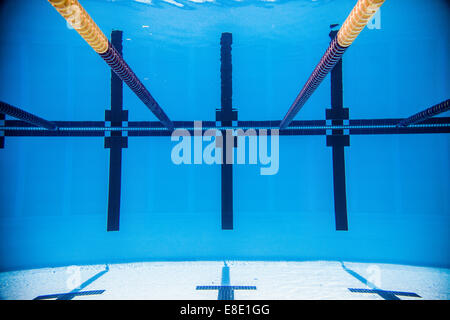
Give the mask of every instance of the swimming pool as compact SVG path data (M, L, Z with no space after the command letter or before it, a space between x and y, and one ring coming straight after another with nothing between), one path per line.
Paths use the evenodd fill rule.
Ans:
M384 298L380 295L352 292L348 288L413 292L426 299L448 299L450 256L449 142L450 120L448 111L418 123L399 126L400 121L440 103L448 109L449 90L450 8L447 1L386 1L350 47L343 47L345 38L336 44L337 33L357 2L348 0L201 1L85 0L79 2L99 29L95 42L87 43L47 0L27 2L7 0L0 5L0 101L17 112L28 112L55 128L43 128L9 116L0 118L0 298L29 298L72 291L65 283L71 265L85 270L80 283L110 268L91 284L105 294L71 298L158 298L114 291L123 276L115 272L120 265L132 274L146 269L148 285L163 286L150 271L154 270L170 283L170 271L194 275L184 283L160 294L166 298L218 298L219 290L196 290L196 286L219 286L224 272L230 272L233 285L254 288L233 291L234 298L288 299L309 298ZM273 281L288 282L289 276L316 274L307 289L296 283L284 291L270 289ZM318 78L334 55L319 62L332 43L343 53L341 62L320 82ZM375 270L381 274L383 285L363 286L355 273L368 280ZM36 287L40 276L49 280L54 273L53 287ZM391 278L406 269L404 282ZM234 163L220 163L221 155L230 156ZM111 278L108 290L96 285ZM110 66L121 72L122 80L111 71ZM421 291L430 282L435 290ZM309 77L320 63L317 77ZM319 274L330 269L329 279ZM404 285L418 280L416 288ZM336 291L327 289L336 280Z

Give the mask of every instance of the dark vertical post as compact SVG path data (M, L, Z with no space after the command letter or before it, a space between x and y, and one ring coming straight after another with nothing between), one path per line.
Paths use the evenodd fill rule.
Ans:
M232 57L231 53L232 47L232 33L223 33L221 37L221 110L216 110L216 120L221 122L221 126L232 126L233 121L237 121L237 111L232 109ZM221 201L222 205L221 209L222 213L222 230L233 230L233 165L226 161L228 155L233 152L234 143L230 150L225 140L226 132L224 129L222 132L224 139L222 149L223 162L221 166Z
M348 231L347 207L346 200L346 189L345 168L344 145L338 145L336 144L332 146L333 168L334 201L335 208L335 212L336 230L344 231Z
M108 208L107 231L119 231L120 215L121 179L122 150L121 148L113 145L110 149L110 161L109 184Z
M222 204L221 208L222 212L222 230L233 230L233 168L232 164L223 163L221 166L221 176L222 180L221 189L221 200ZM228 149L224 143L223 151L224 149L223 155L225 160L228 152L232 151Z
M345 160L344 147L349 145L349 135L344 135L344 131L342 129L338 130L332 130L332 135L327 137L327 146L332 146L333 172L334 200L335 214L336 230L343 231L347 231L348 227L346 193ZM345 120L349 120L349 114L348 109L343 107L343 92L342 69L342 58L331 71L331 109L326 109L326 119L331 121L331 125L343 125ZM329 34L332 40L336 37L338 31L333 31Z
M232 47L232 33L223 33L221 37L221 97L222 119L222 126L231 126L232 124L230 120L232 109L232 57L231 53Z
M121 194L121 180L122 158L122 148L127 148L127 137L122 136L122 131L111 131L110 136L105 138L105 148L110 148L110 160L109 183L108 206L107 231L119 231ZM123 110L123 81L111 70L111 110L106 110L105 115L105 120L111 122L111 127L122 127L122 121L128 121L128 112ZM111 37L111 43L122 56L122 31L113 31Z

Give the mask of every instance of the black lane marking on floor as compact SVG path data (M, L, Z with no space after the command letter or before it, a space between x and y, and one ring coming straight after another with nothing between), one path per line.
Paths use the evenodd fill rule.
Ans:
M234 300L234 290L257 290L256 286L234 286L230 285L230 272L229 268L225 262L222 268L222 278L220 286L197 286L195 290L218 290L218 300Z

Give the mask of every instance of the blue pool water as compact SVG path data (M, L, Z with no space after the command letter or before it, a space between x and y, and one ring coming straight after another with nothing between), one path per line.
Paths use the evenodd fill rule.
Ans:
M450 267L450 168L450 137L448 133L352 135L345 151L349 231L335 231L332 154L324 135L281 136L279 142L279 169L276 175L260 175L260 165L235 165L233 174L234 212L234 230L221 230L221 171L218 165L175 165L171 159L172 142L169 137L128 137L128 148L123 150L120 232L106 232L109 171L109 152L102 137L5 137L5 148L0 150L0 271L77 264L96 264L116 262L173 260L338 260ZM351 0L243 1L177 1L85 0L80 2L108 37L112 30L123 30L125 59L171 119L176 121L215 120L215 110L220 107L220 37L223 32L233 33L233 107L238 110L239 120L281 120L329 44L330 24L343 22L356 2ZM365 29L345 54L343 60L344 106L350 109L350 119L403 118L450 98L450 4L444 0L387 1L380 10L379 28ZM52 121L104 121L106 109L110 107L110 70L100 58L46 1L23 1L5 0L0 5L0 99ZM325 108L330 108L330 81L328 76L297 116L295 120L325 120ZM155 117L129 89L124 87L124 108L129 111L129 121L157 121Z

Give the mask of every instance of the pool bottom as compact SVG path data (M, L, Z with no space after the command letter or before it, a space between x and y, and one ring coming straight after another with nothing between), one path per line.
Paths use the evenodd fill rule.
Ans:
M19 299L58 300L150 299L185 300L280 300L312 299L367 300L419 300L430 299L448 300L450 296L450 269L408 266L404 265L326 261L286 262L244 261L200 261L196 262L154 262L63 267L38 269L0 273L0 298L11 300Z

